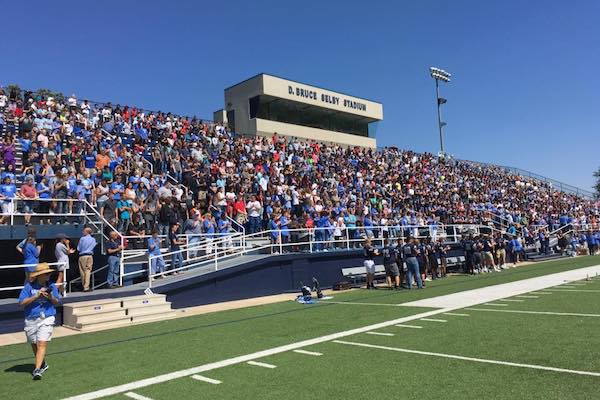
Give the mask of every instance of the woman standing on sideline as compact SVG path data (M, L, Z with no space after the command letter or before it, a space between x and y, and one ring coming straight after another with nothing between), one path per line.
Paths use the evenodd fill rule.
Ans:
M55 308L60 302L60 295L55 284L48 281L50 275L53 271L49 267L47 263L43 263L38 265L30 275L30 279L25 284L19 296L19 305L24 307L25 317L25 324L24 328L28 341L31 345L35 358L35 365L32 375L33 380L38 380L42 378L42 374L49 368L45 361L45 357L47 349L47 344L51 339L56 312Z
M75 252L75 249L70 248L70 242L66 235L62 234L58 234L56 243L55 248L55 256L57 260L58 266L58 276L56 281L56 285L59 289L62 295L64 292L64 288L63 284L64 278L64 271L69 268L69 256Z

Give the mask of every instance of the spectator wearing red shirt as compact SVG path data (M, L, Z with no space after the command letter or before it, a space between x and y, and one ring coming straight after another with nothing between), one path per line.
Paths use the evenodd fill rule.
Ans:
M246 210L246 204L244 200L243 196L240 195L236 200L233 205L234 219L235 217L236 223L237 222L242 225L245 225L248 220L248 214Z
M33 212L33 202L37 197L37 191L33 183L33 177L29 176L26 179L25 183L23 183L18 193L19 198L23 199L23 213L26 214L24 218L25 220L25 225L27 226L30 224L31 216L30 214Z

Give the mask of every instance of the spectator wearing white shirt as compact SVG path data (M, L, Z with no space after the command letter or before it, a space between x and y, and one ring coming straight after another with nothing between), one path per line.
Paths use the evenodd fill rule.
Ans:
M77 99L75 95L76 94L72 94L67 100L69 107L72 111L76 110L77 106Z
M262 206L260 201L258 201L256 196L252 194L251 199L247 204L247 207L249 219L249 234L255 233L260 231L261 223Z

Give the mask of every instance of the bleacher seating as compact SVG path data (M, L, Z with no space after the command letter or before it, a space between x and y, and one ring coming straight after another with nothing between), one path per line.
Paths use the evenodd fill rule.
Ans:
M268 229L332 227L327 237L334 236L336 228L356 225L368 230L370 226L432 226L455 223L499 223L502 229L523 237L524 242L532 241L539 229L551 231L568 223L594 226L598 225L599 205L591 199L557 190L551 184L512 173L503 168L391 148L377 150L343 147L277 136L252 138L238 135L223 125L164 112L152 112L132 107L78 100L74 95L66 98L40 96L30 91L12 95L1 113L5 143L2 148L14 147L17 170L14 179L20 183L26 175L34 177L37 191L49 187L49 198L67 197L87 200L124 234L148 234L155 228L165 233L170 224L177 222L183 227L187 218L196 213L200 213L204 233L232 227L219 225L219 214L224 213L246 227L247 233ZM258 218L249 218L251 196L256 196ZM67 181L67 191L58 188L61 181ZM58 204L51 202L50 212L57 212ZM3 159L4 166L11 162L10 156ZM109 191L117 201L108 200ZM3 176L12 176L4 170Z

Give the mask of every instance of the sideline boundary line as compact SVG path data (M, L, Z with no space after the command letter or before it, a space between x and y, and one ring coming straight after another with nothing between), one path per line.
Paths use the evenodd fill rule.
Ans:
M566 292L576 292L595 293L600 293L600 290L588 289L570 289L557 287L555 288L551 288L545 289L543 290L550 291L553 293Z
M368 344L355 342L350 342L338 340L332 341L335 343L360 347L372 348L397 352L414 354L438 357L447 358L465 361L469 361L483 363L501 365L541 370L574 374L579 375L593 376L600 377L600 372L573 370L561 368L532 364L528 364L478 358L449 354L415 350Z

